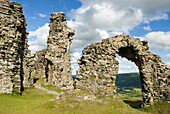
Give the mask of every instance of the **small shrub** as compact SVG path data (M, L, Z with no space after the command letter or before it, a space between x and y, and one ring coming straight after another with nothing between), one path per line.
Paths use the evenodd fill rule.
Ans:
M91 80L95 80L95 76L93 75L91 75L89 79Z

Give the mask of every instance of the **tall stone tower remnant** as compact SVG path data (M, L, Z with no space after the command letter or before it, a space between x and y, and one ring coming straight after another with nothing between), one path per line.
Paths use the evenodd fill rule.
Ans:
M26 55L27 54L23 52L29 51L28 48L27 42L28 42L27 38L26 25L25 18L23 14L23 10L20 4L14 1L6 0L0 0L0 93L10 93L14 91L18 92L20 94L23 89L23 60Z
M52 13L50 19L50 30L48 39L47 43L48 45L47 52L45 56L45 57L47 60L48 74L47 72L48 83L60 87L64 89L73 89L73 81L71 72L72 72L69 52L70 46L72 42L72 37L74 34L74 30L68 27L67 24L65 14L61 12L57 13Z

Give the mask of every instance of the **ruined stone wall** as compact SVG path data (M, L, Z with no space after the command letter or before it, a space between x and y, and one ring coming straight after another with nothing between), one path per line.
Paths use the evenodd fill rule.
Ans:
M25 87L29 87L31 85L36 83L34 79L45 79L45 83L47 84L51 84L55 86L57 86L63 89L73 89L73 81L71 72L72 72L71 66L70 63L70 57L69 52L70 46L72 42L72 37L74 34L74 30L73 30L67 26L66 18L64 13L58 12L60 13L52 13L50 19L50 28L48 40L48 48L37 52L33 54L28 53L27 57L24 62L24 72L25 70L24 77L24 85Z
M31 53L28 55L27 56L24 61L25 62L24 67L24 87L30 87L28 86L35 84L33 83L37 83L34 81L42 78L46 79L47 73L47 60L45 59L45 55L47 51L47 49L44 49L35 53Z
M72 69L71 68L70 61L70 57L69 52L70 46L72 42L72 37L74 34L74 30L73 30L67 26L66 18L64 13L60 12L58 13L52 13L50 19L50 30L48 40L48 45L47 52L45 56L48 62L48 83L60 87L64 89L72 89L73 87L73 81L71 73Z
M133 62L137 65L139 69L142 89L143 107L147 106L153 103L153 101L170 101L170 84L169 86L170 80L169 82L170 74L170 69L167 65L162 62L160 57L157 55L150 52L149 49L148 45L146 41L141 41L137 38L134 38L124 34L123 35L119 35L115 37L102 40L102 42L93 44L87 47L83 50L83 55L78 61L78 63L80 67L78 71L77 72L75 83L74 83L76 88L85 88L91 91L92 93L97 94L103 95L104 94L108 96L113 94L116 93L116 88L115 84L116 76L118 72L118 68L119 64L117 60L116 59L116 54L120 55L121 57L125 57L129 60Z
M25 19L23 14L23 10L20 4L16 2L7 0L0 0L0 93L10 93L14 91L18 92L19 94L23 89L23 64L23 60L26 55L27 54L23 52L29 52L27 43L28 42L26 37L28 33L26 33L26 26Z

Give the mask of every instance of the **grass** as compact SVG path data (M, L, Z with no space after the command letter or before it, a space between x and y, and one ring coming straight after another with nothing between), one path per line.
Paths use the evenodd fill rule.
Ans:
M142 112L132 108L127 104L123 102L124 101L119 102L112 97L107 98L107 101L115 101L111 103L107 103L96 101L91 101L83 100L84 96L92 95L89 93L83 92L79 91L81 92L74 92L74 93L62 96L63 100L59 100L49 103L53 105L53 107L49 106L50 105L44 104L44 105L55 112L56 111L58 111L58 113L67 114L71 113L72 114L106 114L120 114L124 113L131 114L140 113L138 114L143 114L146 112Z
M153 104L153 105L143 109L141 109L141 111L148 112L152 112L154 114L170 114L170 103L164 102L160 102Z
M141 90L140 88L135 88L129 87L125 88L121 87L123 88L118 88L117 91L117 93L123 95L121 96L132 97L137 97L141 98L142 97L141 93L142 95Z
M21 114L34 113L34 110L39 110L41 112L42 109L41 109L38 107L42 104L40 103L48 100L54 97L52 94L47 94L47 93L37 89L33 88L29 89L25 89L25 90L22 95L21 97L21 95L13 94L0 94L0 113L3 114Z
M142 102L141 89L139 88L131 88L127 87L129 88L118 88L117 92L119 96L123 101L123 102L127 104L133 108L137 109L141 109L140 108Z
M43 87L50 90L55 91L59 93L61 93L67 90L61 89L58 87L56 87L50 84L46 84L48 85L40 85Z
M120 101L116 100L114 96L108 97L107 98L103 97L99 98L97 101L93 101L83 100L84 97L92 94L82 91L74 91L73 93L64 95L63 94L62 99L49 100L54 99L54 95L41 91L43 90L36 89L32 87L33 88L26 88L22 95L12 94L0 94L0 114L52 114L136 114L136 113L140 114L151 113L156 114L164 112L168 114L170 107L169 103L162 103L154 104L154 105L147 108L141 109L137 109L131 105L130 104L134 103L134 105L136 105L137 97L132 98L124 95L119 94L123 100L124 101ZM105 99L108 101L114 101L110 103L100 102L99 103L100 99Z
M95 80L95 76L93 75L91 75L89 79L91 80Z

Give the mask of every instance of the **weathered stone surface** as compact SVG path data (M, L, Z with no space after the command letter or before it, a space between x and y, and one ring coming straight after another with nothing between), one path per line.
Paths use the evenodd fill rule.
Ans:
M162 62L160 57L157 55L150 52L148 46L147 41L141 41L137 38L131 37L128 35L122 34L124 35L119 35L115 37L102 40L102 42L93 44L87 47L83 50L83 55L78 61L78 63L80 67L78 71L77 72L76 79L74 84L76 88L85 88L91 91L92 93L97 94L103 94L108 95L108 96L113 94L116 93L116 89L115 82L118 71L119 64L115 57L116 57L116 54L120 55L121 57L125 57L129 60L133 62L138 66L140 73L140 75L142 90L143 106L147 106L151 104L152 104L153 101L170 101L170 80L169 82L170 74L170 69L167 65Z
M48 48L37 52L34 54L27 56L27 61L25 65L25 69L24 84L27 88L30 84L32 84L36 83L35 80L45 78L46 80L46 84L51 84L55 86L57 86L63 89L73 89L73 81L71 73L72 69L71 68L70 61L70 57L69 52L70 46L72 42L72 37L74 34L74 30L73 30L66 25L67 24L65 14L61 12L57 13L52 13L50 19L51 20L50 25L50 31L48 39Z
M57 13L52 13L50 19L50 31L48 39L48 44L47 53L45 56L48 62L48 73L47 75L48 79L48 83L49 83L62 88L65 89L72 89L73 87L73 81L71 73L72 69L71 68L70 57L69 52L70 46L72 42L72 37L74 34L74 30L68 27L67 24L65 14L61 12Z
M14 91L18 92L20 94L23 89L23 83L22 85L23 79L23 60L26 55L26 52L28 52L27 38L26 38L28 33L26 33L26 26L25 19L23 14L23 10L20 4L16 2L7 0L0 0L0 93L10 93Z
M45 78L44 82L47 82L46 76L47 74L47 59L46 61L45 56L47 49L44 49L35 53L31 53L25 58L24 63L25 63L24 66L24 87L29 87L29 86L34 84L35 82L36 84L36 81L43 78L44 80Z

